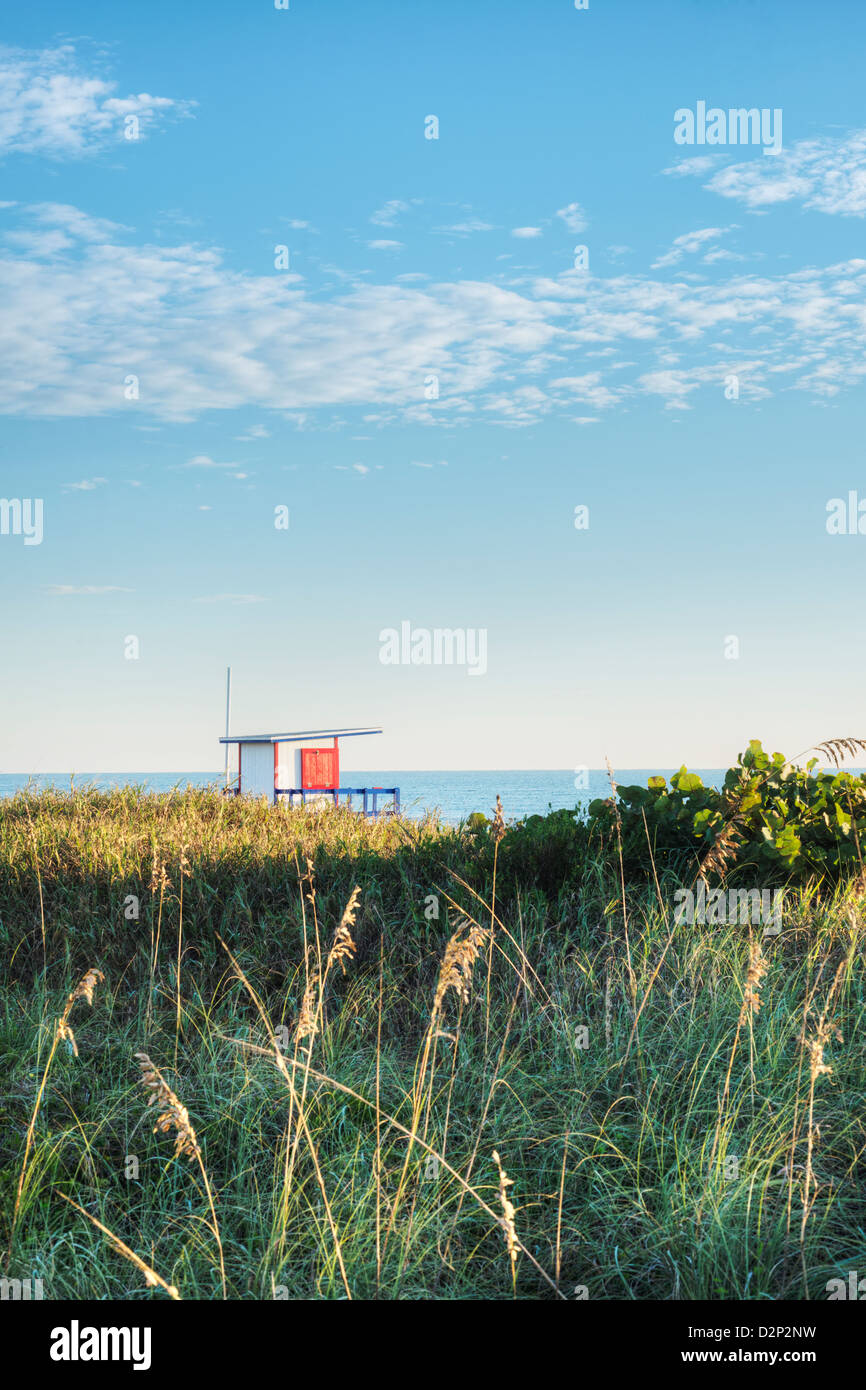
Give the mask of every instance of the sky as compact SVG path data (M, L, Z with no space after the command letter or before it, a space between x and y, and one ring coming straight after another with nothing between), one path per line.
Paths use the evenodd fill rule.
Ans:
M219 769L226 665L233 666L233 732L382 725L382 737L346 745L346 768L519 768L727 766L753 737L791 756L828 737L865 735L862 618L866 562L864 388L866 373L866 9L852 1L728 0L723 4L634 0L457 0L323 0L118 3L43 0L5 13L0 41L0 490L1 771L21 773ZM727 116L740 108L766 114L753 132Z

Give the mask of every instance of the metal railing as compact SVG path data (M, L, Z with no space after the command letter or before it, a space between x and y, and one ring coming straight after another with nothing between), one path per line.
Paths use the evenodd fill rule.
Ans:
M274 804L281 797L290 797L290 805L296 805L295 798L300 798L300 804L306 806L308 802L328 798L332 800L334 806L344 805L347 809L355 811L353 797L362 798L362 805L357 808L357 814L371 815L386 814L395 815L400 813L400 787L342 787L328 789L274 788ZM390 797L390 802L384 806L378 805L381 797ZM344 802L340 802L340 797L345 797Z
M326 798L331 800L334 806L342 805L355 812L353 797L362 798L356 813L371 816L382 814L394 815L400 813L400 787L342 787L327 789L275 788L273 798L275 806L280 797L288 797L291 805L299 804L303 806ZM221 794L229 796L239 796L241 792L236 782L221 788ZM391 798L389 804L380 807L379 800L383 797ZM339 797L346 798L341 804Z

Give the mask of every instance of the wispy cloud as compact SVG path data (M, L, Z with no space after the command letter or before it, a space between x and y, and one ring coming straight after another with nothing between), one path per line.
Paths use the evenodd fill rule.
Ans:
M551 382L551 387L554 391L565 392L571 398L589 404L598 409L604 409L615 404L621 393L602 384L602 376L600 372L593 372L577 376L558 378Z
M586 229L588 222L585 214L579 203L572 202L556 212L556 216L563 221L570 232L576 234Z
M255 424L250 426L245 434L235 436L236 442L249 442L270 437L270 432L263 424Z
M120 586L112 585L78 585L56 584L46 586L45 592L57 596L92 596L118 592L125 593L135 592L134 590Z
M726 229L716 228L707 228L684 234L674 239L670 250L651 264L653 269L661 268L679 263L686 255L695 254L708 242L716 240L723 235Z
M398 199L393 199L386 202L383 206L372 214L369 220L375 225L386 227L390 227L396 224L401 214L410 210L410 202Z
M533 226L525 226L512 229L511 234L514 237L520 239L534 239L542 236L542 228Z
M229 472L233 478L240 480L248 478L249 474L242 466L232 462L217 462L207 455L196 455L181 466L185 469L209 469Z
M103 477L94 477L89 479L84 479L80 481L67 484L65 490L88 491L93 491L98 487L107 484L107 479Z
M663 170L664 174L676 177L683 177L699 175L707 172L717 165L722 156L716 154L686 157Z
M73 44L66 43L46 50L0 49L0 154L22 153L39 154L52 159L79 158L120 142L127 146L135 143L125 132L134 131L135 138L142 138L166 116L187 115L194 103L142 93L121 97L114 95L117 84L84 69ZM126 120L135 117L135 125Z
M512 271L510 281L369 282L314 296L288 277L256 276L226 266L219 250L198 246L135 245L128 234L73 217L64 205L4 212L51 231L53 216L73 245L44 255L36 246L0 254L0 295L4 303L4 332L0 339L0 412L35 416L97 416L126 411L137 422L194 420L214 409L272 410L302 429L332 410L335 429L347 424L346 408L359 407L377 428L399 418L412 424L457 426L482 418L517 427L559 410L572 419L575 400L583 397L599 410L641 395L687 402L696 392L684 389L678 355L686 348L695 369L686 384L720 388L730 361L745 357L756 362L740 400L757 399L762 391L804 391L823 401L866 377L866 258L768 275L726 274L719 259L711 281L699 271L672 280L659 274L593 274L569 269L552 276ZM717 226L684 234L660 260L666 267L691 254L700 265L719 250ZM178 467L246 477L246 466L200 453ZM122 384L130 372L143 384L138 400L126 401ZM431 374L439 379L439 396L431 401L424 393ZM588 380L615 351L626 361L606 361L600 379Z
M440 226L435 229L439 232L464 236L476 233L494 230L493 224L484 221L476 217L472 216L453 224Z
M729 163L715 173L704 186L712 192L737 201L754 211L763 210L778 204L795 201L807 209L833 215L860 217L866 216L866 130L857 130L841 138L823 137L798 141L771 160ZM703 175L712 166L706 158L698 157L682 162L665 173Z

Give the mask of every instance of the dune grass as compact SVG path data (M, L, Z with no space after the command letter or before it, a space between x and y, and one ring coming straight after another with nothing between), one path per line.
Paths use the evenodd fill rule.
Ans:
M789 893L780 935L762 939L759 928L674 924L674 874L630 886L615 859L590 861L556 893L502 874L497 851L519 833L390 820L363 822L344 812L274 811L197 790L153 797L125 791L21 794L0 807L0 1113L0 1265L8 1278L42 1279L45 1298L316 1299L825 1299L827 1281L866 1267L864 897L859 881Z

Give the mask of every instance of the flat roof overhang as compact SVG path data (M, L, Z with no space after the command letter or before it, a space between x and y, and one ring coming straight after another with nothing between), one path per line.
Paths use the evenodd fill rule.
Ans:
M309 740L335 737L339 738L379 734L383 732L382 728L372 727L340 728L282 733L222 736L219 740L220 744L237 743L254 743L271 744L287 742L304 742Z

